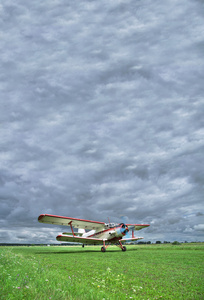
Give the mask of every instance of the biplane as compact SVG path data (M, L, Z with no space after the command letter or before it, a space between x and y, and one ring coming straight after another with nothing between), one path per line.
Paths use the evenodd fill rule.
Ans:
M140 230L151 225L147 224L136 224L114 223L108 223L88 220L61 216L46 214L42 214L38 217L38 221L42 223L52 224L59 225L70 226L72 232L65 232L61 234L56 237L57 241L68 242L72 242L81 243L83 247L88 244L95 245L99 244L103 245L101 249L102 252L105 252L107 248L110 244L114 244L119 247L122 251L126 251L126 247L121 243L126 242L136 241L144 238L142 237L134 237L134 231ZM74 232L74 228L78 230L78 232ZM131 231L131 236L129 235Z

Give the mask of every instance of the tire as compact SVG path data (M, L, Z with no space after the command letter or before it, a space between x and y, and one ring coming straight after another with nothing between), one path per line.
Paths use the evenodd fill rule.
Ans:
M122 251L126 251L126 246L123 246Z
M101 247L101 251L104 252L106 252L106 248L105 247Z

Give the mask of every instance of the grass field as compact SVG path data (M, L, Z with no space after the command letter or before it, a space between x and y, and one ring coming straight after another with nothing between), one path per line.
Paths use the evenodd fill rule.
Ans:
M58 247L59 246L41 247L36 246L30 247L0 247L0 300L19 299L36 299L40 300L51 299L131 299L204 299L204 244L163 245L143 245L127 246L127 251L123 252L117 247L111 246L107 249L106 253L102 253L99 246L87 247L83 248L78 246Z

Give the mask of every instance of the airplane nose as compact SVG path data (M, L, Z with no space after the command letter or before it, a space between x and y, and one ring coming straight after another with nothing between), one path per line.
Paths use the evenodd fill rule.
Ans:
M129 232L128 226L125 226L124 224L122 225L121 226L120 230L123 235L124 235L128 232Z

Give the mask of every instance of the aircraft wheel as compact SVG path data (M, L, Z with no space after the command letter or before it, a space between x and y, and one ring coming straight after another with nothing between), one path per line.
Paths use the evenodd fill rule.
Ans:
M84 244L82 244L83 249L84 248Z
M104 252L106 251L106 248L105 247L101 247L101 251Z
M122 251L126 251L126 246L123 246Z

